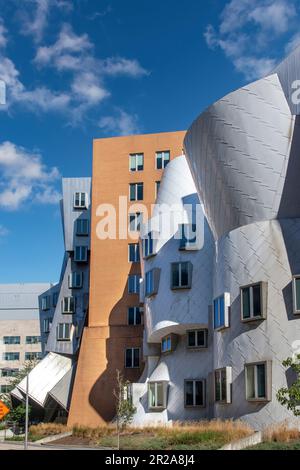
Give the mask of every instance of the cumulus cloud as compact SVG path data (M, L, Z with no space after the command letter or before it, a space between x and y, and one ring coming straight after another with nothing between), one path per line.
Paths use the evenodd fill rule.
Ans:
M11 142L7 141L0 144L0 207L9 210L17 210L20 206L26 202L55 203L60 199L60 195L56 189L55 184L60 177L57 167L49 168L43 163L41 155L37 153L30 152L23 148L18 146Z
M255 79L270 73L278 61L278 57L275 49L275 57L265 53L271 43L286 34L296 26L295 20L297 16L297 12L296 5L294 0L230 0L224 8L221 14L218 27L214 28L212 25L208 25L204 34L205 39L209 48L214 49L220 48L224 53L233 63L237 71L243 73L247 79Z
M115 114L116 115L106 116L102 117L99 122L99 127L106 133L123 136L133 134L139 132L138 120L136 115L131 115L119 108Z

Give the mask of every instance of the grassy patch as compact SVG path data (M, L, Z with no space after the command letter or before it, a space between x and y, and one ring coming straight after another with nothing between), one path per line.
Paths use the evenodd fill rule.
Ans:
M300 450L300 441L292 441L290 442L264 442L255 446L245 449L248 450Z

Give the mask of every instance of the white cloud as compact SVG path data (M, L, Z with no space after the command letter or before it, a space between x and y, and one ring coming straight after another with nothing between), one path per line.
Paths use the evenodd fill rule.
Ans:
M60 177L57 167L49 168L43 163L41 154L29 152L22 147L17 146L11 142L7 141L0 144L0 207L9 210L17 210L24 202L54 203L58 201L60 196L55 187L55 183Z
M103 72L108 75L114 76L123 75L131 77L140 77L145 75L149 75L149 72L142 67L136 59L132 60L124 58L114 57L106 59L103 63Z
M22 27L21 32L25 35L31 35L37 43L41 41L44 35L44 33L48 25L49 15L52 8L57 8L69 11L72 9L72 2L67 0L25 0L26 6L25 4L24 9L19 12L19 15L22 23Z
M285 50L286 54L288 54L290 53L300 45L300 33L296 33L290 40L286 46Z
M6 35L7 31L3 23L3 21L0 17L0 49L2 49L6 47L7 43L7 39Z
M220 21L218 28L208 25L204 34L205 39L209 48L213 49L220 48L235 66L236 70L244 74L247 79L255 79L270 73L277 63L278 57L275 50L275 57L271 57L266 51L270 51L270 44L284 34L293 29L296 25L297 12L294 0L230 0L224 8L220 16Z
M99 126L104 132L112 134L121 136L133 134L139 132L138 121L136 115L131 115L125 112L124 110L118 109L116 114L113 116L105 116L101 118L99 122Z

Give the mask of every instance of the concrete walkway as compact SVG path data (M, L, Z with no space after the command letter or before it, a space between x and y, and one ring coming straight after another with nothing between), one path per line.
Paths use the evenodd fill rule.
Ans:
M79 447L75 446L52 445L44 445L32 443L28 444L28 450L33 451L37 450L41 451L46 450L103 450L105 449L97 448L93 448L86 446ZM22 442L11 442L7 441L9 442L0 442L0 451L5 450L15 451L16 450L20 451L24 450L24 443Z

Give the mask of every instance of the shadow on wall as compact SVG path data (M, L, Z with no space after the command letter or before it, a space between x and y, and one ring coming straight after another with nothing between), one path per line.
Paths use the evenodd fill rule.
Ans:
M107 422L111 421L115 415L115 400L113 395L113 391L116 387L116 371L119 370L125 379L131 382L137 382L142 374L144 365L142 359L143 325L135 326L128 326L127 321L127 308L131 306L139 306L139 294L128 294L128 281L124 289L122 297L114 306L109 316L108 329L108 337L102 340L106 342L105 348L106 352L106 368L96 381L93 386L89 394L89 403L103 420ZM140 348L140 368L125 368L125 348ZM140 271L139 263L131 267L129 274L138 274Z

